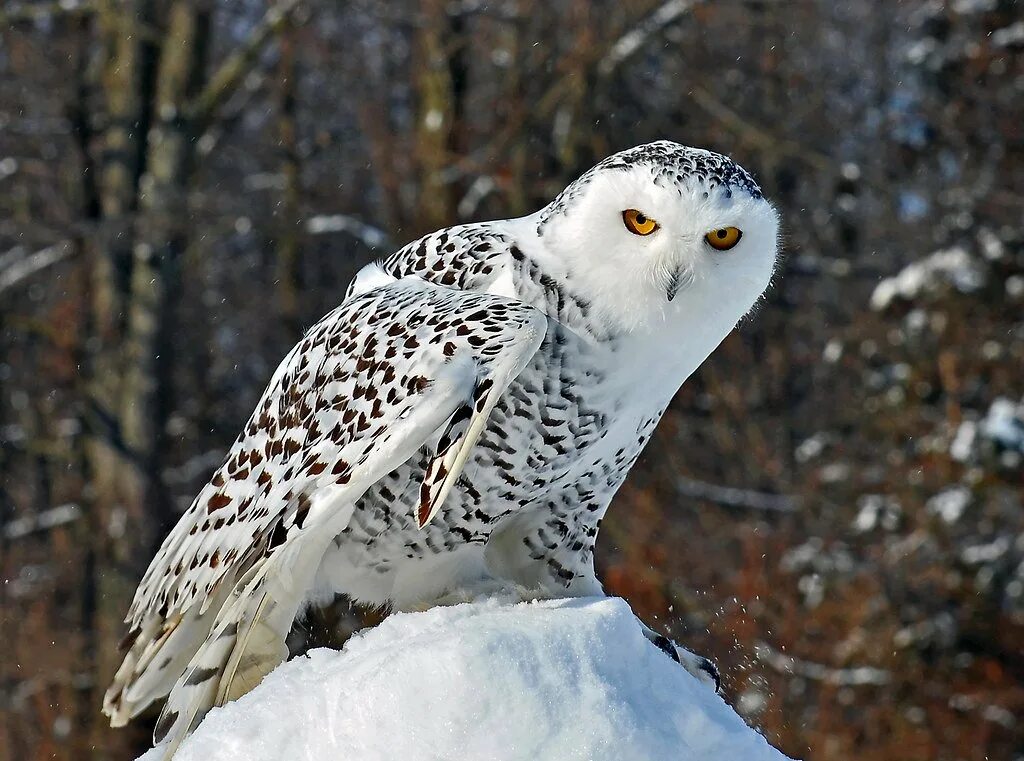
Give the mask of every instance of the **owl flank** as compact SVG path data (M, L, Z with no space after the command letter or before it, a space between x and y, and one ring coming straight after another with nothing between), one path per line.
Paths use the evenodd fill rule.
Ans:
M229 455L164 542L141 582L128 615L123 660L103 703L113 725L123 725L153 702L167 697L154 737L170 754L211 708L243 695L288 656L285 640L296 615L341 593L362 604L408 610L448 601L488 588L514 588L533 598L601 595L592 556L601 518L676 391L760 298L773 276L777 250L778 217L749 174L727 157L661 140L613 155L586 172L543 209L528 217L453 227L428 235L358 273L341 305L315 325L283 361ZM715 667L643 626L646 635L691 672L716 681Z

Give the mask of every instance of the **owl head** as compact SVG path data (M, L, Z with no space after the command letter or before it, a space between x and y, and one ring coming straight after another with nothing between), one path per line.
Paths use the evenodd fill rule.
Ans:
M600 308L601 316L611 327L627 331L678 329L706 331L716 345L751 308L769 285L777 261L778 216L750 175L727 156L663 140L616 153L586 172L532 218L549 261L561 268L574 291Z

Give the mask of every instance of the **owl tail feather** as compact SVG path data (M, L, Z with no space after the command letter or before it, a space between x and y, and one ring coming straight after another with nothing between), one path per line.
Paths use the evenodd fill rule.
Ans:
M189 663L169 694L154 731L154 744L164 744L164 758L169 759L183 740L196 728L211 708L221 705L249 692L271 671L288 657L286 639L298 607L297 596L284 594L272 581L273 558L265 558L252 568L235 587L227 602L218 615L210 635Z
M155 614L148 617L130 632L122 643L125 657L104 697L103 711L108 716L113 727L123 726L154 702L166 696L191 659L207 638L214 618L213 614L197 615L194 610L183 614L176 614L166 619Z

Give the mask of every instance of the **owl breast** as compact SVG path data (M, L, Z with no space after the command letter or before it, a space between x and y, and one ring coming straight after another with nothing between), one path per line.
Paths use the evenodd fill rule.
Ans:
M428 446L372 487L360 498L350 524L335 541L334 563L343 567L344 591L359 590L361 598L386 597L389 578L397 567L475 546L482 550L493 530L511 515L532 511L553 521L552 532L572 532L584 552L591 552L600 519L661 414L664 404L649 396L647 407L638 404L636 392L623 393L624 371L631 371L614 342L594 344L553 321L541 349L499 400L461 476L436 517L421 531L414 522L420 486L432 449Z

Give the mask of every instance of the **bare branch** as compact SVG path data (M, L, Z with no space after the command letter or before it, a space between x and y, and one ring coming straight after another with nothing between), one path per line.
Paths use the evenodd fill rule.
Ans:
M14 540L39 532L47 531L74 521L81 517L81 511L78 505L72 503L68 503L44 510L36 514L15 519L5 524L3 528L3 535L5 539Z
M54 2L18 4L0 10L0 25L14 25L20 23L33 23L37 21L83 13L90 13L94 11L93 3L88 0L55 0Z
M279 0L267 10L261 21L257 24L241 47L228 57L210 79L203 91L199 93L193 101L188 112L202 130L209 122L218 110L234 92L247 75L270 39L282 29L290 14L296 10L301 0Z
M30 440L29 434L22 425L15 424L0 426L0 446L14 446L29 450L27 444ZM61 418L55 422L53 433L53 439L66 439L78 434L81 430L80 421L76 418Z
M476 213L477 209L482 201L497 188L497 184L491 176L482 174L474 180L456 207L460 218L467 219Z
M751 144L776 151L800 160L816 169L832 172L836 171L836 162L829 157L816 151L808 145L779 137L760 127L751 123L734 110L718 99L708 90L696 84L691 84L691 95L695 103L716 119L723 125Z
M73 251L70 241L65 240L30 254L19 255L18 249L14 249L4 254L0 260L5 266L0 271L0 294L12 288L32 275L69 257Z
M795 512L801 505L799 498L793 496L772 494L755 491L722 486L686 478L679 478L676 483L676 490L680 495L690 498L706 500L730 507L750 509L771 512Z
M638 24L618 38L598 64L597 69L599 76L608 77L622 64L634 56L653 35L657 34L690 11L695 3L691 0L668 0Z
M255 96L263 87L268 78L265 72L257 70L247 74L243 81L241 95L231 101L230 110L222 113L215 123L208 122L200 127L205 130L197 141L197 151L202 156L212 155L224 139L239 124Z

